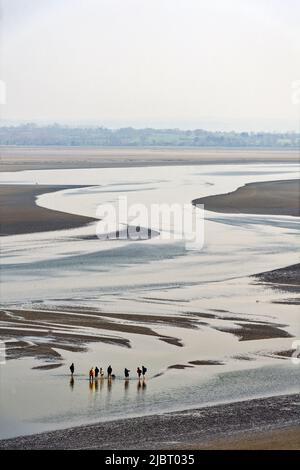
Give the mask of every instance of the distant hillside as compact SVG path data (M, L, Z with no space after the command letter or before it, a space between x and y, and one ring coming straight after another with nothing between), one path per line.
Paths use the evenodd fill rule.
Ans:
M35 124L24 124L26 125L0 127L0 145L33 146L107 146L115 147L120 146L141 147L145 146L174 147L182 146L197 147L239 147L282 148L296 148L300 146L300 133L284 133L212 132L199 129L193 130L165 129L157 129L147 128L143 129L125 128L114 130L101 127L69 127L56 124L42 127Z

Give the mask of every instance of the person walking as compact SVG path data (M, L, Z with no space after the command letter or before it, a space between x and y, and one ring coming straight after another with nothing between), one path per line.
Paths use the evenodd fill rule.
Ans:
M144 366L142 366L142 374L144 379L145 377L145 375L147 371L147 368Z
M137 370L138 377L140 380L142 372L142 371L140 367L138 367Z
M95 370L95 378L98 378L99 373L99 369L96 365Z
M111 379L112 375L112 368L110 364L107 369L108 380L109 379Z
M75 368L74 365L74 363L72 363L70 367L70 371L72 376L73 376Z
M90 381L93 381L94 379L94 368L92 367L89 372L89 377Z
M124 370L125 379L129 379L129 375L130 369L129 371L126 367Z

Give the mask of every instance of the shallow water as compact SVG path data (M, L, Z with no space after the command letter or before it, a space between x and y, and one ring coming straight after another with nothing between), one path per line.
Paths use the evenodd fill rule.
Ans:
M145 241L103 241L91 238L95 233L95 225L64 231L4 237L1 241L2 273L1 299L5 306L67 309L73 306L101 308L105 312L135 313L141 316L139 324L144 325L142 314L193 318L197 323L197 329L189 329L167 324L146 324L161 335L176 337L183 343L181 348L152 337L114 332L108 334L129 338L132 349L98 343L91 344L88 353L61 352L65 364L59 369L44 371L30 369L41 362L32 359L12 360L0 366L0 438L105 419L187 408L252 397L299 391L299 369L288 359L274 358L271 353L290 349L294 338L280 338L257 341L238 341L238 337L215 328L236 327L236 322L220 318L204 317L200 314L236 315L246 320L267 321L280 325L293 336L300 337L299 306L274 303L298 295L267 289L246 276L297 262L299 219L293 217L217 214L205 212L204 247L199 250L189 250L184 240L162 240L158 237ZM231 191L248 182L298 178L298 165L271 165L211 165L204 166L32 171L0 174L0 183L23 183L87 185L83 188L65 190L39 196L37 203L43 207L94 217L99 204L116 201L120 194L127 196L129 203L139 202L149 207L151 203L188 203L198 197ZM85 376L91 364L105 367L111 362L117 376L110 389L106 380L90 386ZM197 366L183 370L167 369L174 364L182 364L201 359L222 361L223 365ZM142 361L147 365L149 372L145 388L135 380L135 369ZM69 384L68 365L75 361L76 373L73 387ZM130 367L132 379L126 386L122 376L123 366ZM169 223L162 230L172 233L177 228ZM25 340L35 342L33 334Z

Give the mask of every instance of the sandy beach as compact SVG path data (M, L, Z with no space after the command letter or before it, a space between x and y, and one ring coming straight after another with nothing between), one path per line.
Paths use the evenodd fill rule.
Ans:
M251 183L244 186L231 193L199 198L192 201L194 205L200 204L204 204L205 209L216 212L231 213L266 214L296 216L300 217L300 180L291 180L289 181L280 181Z
M0 441L0 449L137 449L204 449L220 449L224 448L243 449L300 449L299 408L299 395L287 395L276 397L270 397L190 410L105 422L93 425L78 427Z

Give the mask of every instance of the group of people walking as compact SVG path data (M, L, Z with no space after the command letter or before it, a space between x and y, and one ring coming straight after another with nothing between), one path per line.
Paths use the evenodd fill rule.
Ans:
M102 367L99 369L96 365L96 368L92 367L89 372L89 380L92 381L99 378L104 378L104 372ZM147 370L147 369L144 365L141 367L137 366L137 371L138 379L141 379L142 376L144 380ZM109 365L107 369L107 376L108 380L115 378L111 365ZM130 370L126 368L125 367L124 372L125 380L129 380ZM73 377L75 369L74 363L72 363L70 367L71 376Z

